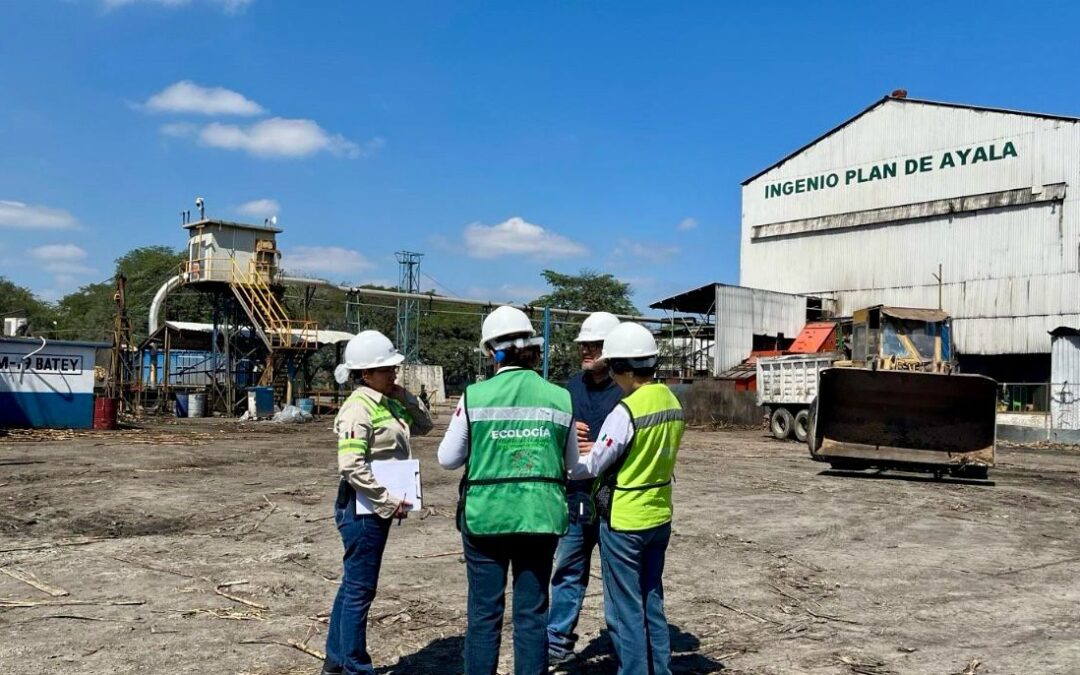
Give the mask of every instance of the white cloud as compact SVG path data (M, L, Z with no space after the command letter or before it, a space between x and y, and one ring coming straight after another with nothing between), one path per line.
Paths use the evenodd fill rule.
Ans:
M251 116L263 114L265 110L262 106L239 93L222 87L204 87L187 79L173 84L149 98L140 108L151 112L164 113L215 115L228 115Z
M521 217L513 217L503 222L492 226L474 223L465 227L464 240L469 257L485 259L495 258L507 255L524 255L536 259L545 259L585 255L588 251L585 246L556 233L547 230L541 226L526 222Z
M620 239L612 255L617 258L624 257L634 257L654 263L668 262L680 252L679 247L672 245L665 245L648 242L642 242L625 239Z
M280 205L275 199L259 199L247 202L235 208L238 213L248 216L259 218L267 218L278 215L280 211Z
M5 227L19 229L71 229L78 226L78 222L75 217L65 210L38 205L31 205L21 202L0 200L0 228Z
M103 7L108 11L138 4L156 5L166 7L180 7L192 4L192 0L102 0ZM235 14L243 11L255 1L253 0L204 0L205 3L216 7L229 14Z
M234 150L242 150L259 157L279 157L296 158L307 157L323 151L339 156L353 158L367 155L382 144L381 139L376 139L363 148L340 135L330 134L311 119L296 119L270 118L245 127L230 124L214 123L208 125L199 132L199 142L206 146Z
M354 278L357 273L372 269L375 265L358 251L334 246L327 247L319 246L298 246L283 252L282 266L289 274L319 274L341 278Z
M74 279L78 276L89 276L97 273L96 269L82 263L89 255L83 248L73 244L49 244L30 249L28 253L30 257L39 263L41 268L57 275L56 287L69 287L72 283L61 283L61 279Z
M49 262L70 262L82 260L86 258L88 254L85 250L78 246L73 244L51 244L37 247L30 250L31 256L40 261Z
M687 217L678 223L677 228L680 231L688 231L696 228L699 224L696 219L691 217Z

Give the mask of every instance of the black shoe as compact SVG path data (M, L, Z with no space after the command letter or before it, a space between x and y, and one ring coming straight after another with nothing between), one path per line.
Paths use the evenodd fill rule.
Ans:
M562 652L558 653L552 652L548 652L548 663L550 668L557 670L563 669L573 663L577 660L577 654L571 651L572 652Z
M344 672L344 667L328 660L325 660L322 667L320 675L342 675Z

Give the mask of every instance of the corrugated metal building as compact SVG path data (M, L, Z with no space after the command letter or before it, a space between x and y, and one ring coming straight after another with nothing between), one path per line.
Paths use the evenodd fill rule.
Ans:
M763 349L762 338L774 340L770 348L776 349L776 338L791 340L797 336L807 321L817 318L821 314L823 301L818 298L717 283L713 283L652 303L651 308L682 314L696 315L703 326L714 324L715 340L712 346L711 375L716 376L738 365L756 349Z
M1061 327L1051 332L1052 346L1052 370L1050 388L1050 425L1053 429L1070 430L1080 430L1080 333L1077 329Z
M875 304L932 308L940 305L954 317L955 343L965 371L986 373L1006 381L1049 379L1050 330L1060 325L1080 325L1080 212L1076 201L1080 184L1080 118L917 100L889 96L744 182L740 282L745 286L834 298L841 315Z

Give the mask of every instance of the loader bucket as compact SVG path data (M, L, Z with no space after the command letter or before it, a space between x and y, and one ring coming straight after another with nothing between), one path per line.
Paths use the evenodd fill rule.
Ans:
M910 470L931 471L961 467L983 468L993 466L996 431L996 383L991 378L975 375L954 375L899 371L876 371L848 368L830 368L821 372L809 441L812 458L846 468L898 468Z

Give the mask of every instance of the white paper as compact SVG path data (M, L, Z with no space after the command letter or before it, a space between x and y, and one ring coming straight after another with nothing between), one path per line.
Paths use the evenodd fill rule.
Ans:
M371 462L371 470L377 482L396 498L403 498L412 504L408 511L419 511L422 507L422 498L419 460L413 459L409 460L377 460ZM371 502L364 496L358 493L356 497L356 514L373 514L374 510Z

